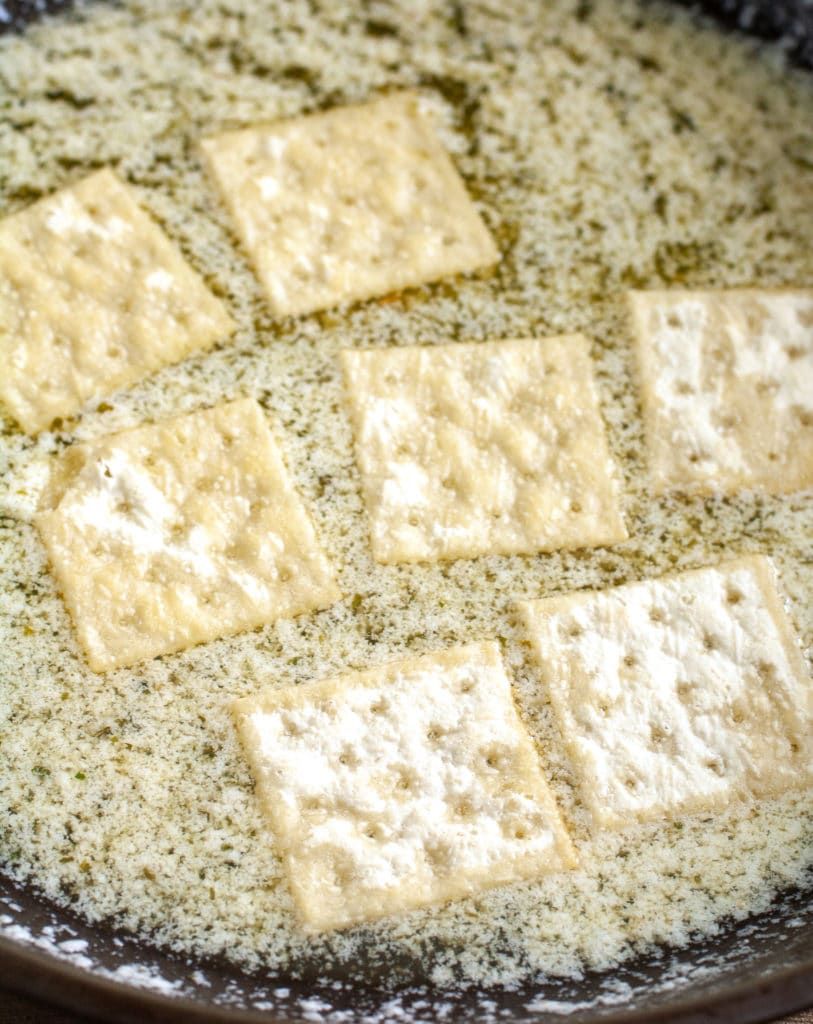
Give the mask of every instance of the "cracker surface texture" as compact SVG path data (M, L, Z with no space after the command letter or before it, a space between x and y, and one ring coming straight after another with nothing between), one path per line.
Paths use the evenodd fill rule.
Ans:
M405 910L469 895L486 888L574 866L576 856L539 766L535 749L516 711L497 645L486 641L237 701L234 710L244 747L252 765L276 841L286 860L289 880L303 924L309 932L341 928Z
M757 488L772 493L792 492L813 486L813 290L769 290L745 289L714 292L631 292L630 299L633 327L637 341L647 442L656 491L677 487L699 491L732 493L744 488Z
M273 125L226 133L203 141L202 151L276 315L308 313L348 301L365 299L491 265L498 260L497 250L458 174L411 95L398 94L358 106L341 108Z
M342 358L355 435L355 444L375 559L384 563L424 561L615 544L626 538L614 473L598 405L586 339L581 334L536 340L515 340L344 352Z
M4 363L0 381L0 399L27 433L37 433L57 419L76 415L89 399L110 393L210 345L231 332L234 325L223 305L214 297L175 246L135 201L130 189L106 168L0 222L0 357Z
M59 459L43 497L37 522L53 567L92 670L113 669L331 604L340 595L306 512L290 480L261 408L252 399L243 399L69 448Z
M778 593L770 561L753 555L715 567L616 588L520 603L519 610L571 757L579 772L583 797L597 823L620 827L635 819L651 819L720 808L734 800L778 793L810 782L813 757L813 687Z

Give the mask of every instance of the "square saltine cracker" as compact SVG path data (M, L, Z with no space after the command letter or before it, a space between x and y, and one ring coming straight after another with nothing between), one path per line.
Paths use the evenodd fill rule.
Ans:
M631 292L629 299L638 354L647 445L656 492L679 487L702 493L733 493L750 487L772 493L786 493L813 487L813 290L770 290L744 289L714 292Z
M748 556L718 566L609 589L519 603L519 613L577 773L583 798L598 824L611 826L720 808L735 800L772 794L811 783L813 762L813 684L779 597L771 564L762 556Z
M627 537L619 505L618 488L598 404L587 340L582 335L343 352L342 359L374 556L381 563L410 562L616 544Z
M410 909L463 897L490 887L573 867L576 856L538 763L536 751L516 711L497 644L485 641L236 701L233 711L278 848L285 860L294 899L305 929L312 932L341 928Z
M230 132L202 141L202 151L274 311L277 315L304 314L342 303L369 298L496 263L499 254L459 176L412 95L398 94L357 106L340 108L272 125Z
M262 410L253 399L243 399L153 424L134 428L100 440L74 445L59 458L41 501L37 522L70 614L93 671L106 671L328 605L340 597L333 574L287 472Z
M112 171L105 169L0 221L0 356L4 365L0 380L0 398L28 434L47 428L56 419L75 415L89 399L114 392L229 335L235 326L223 305L214 295Z

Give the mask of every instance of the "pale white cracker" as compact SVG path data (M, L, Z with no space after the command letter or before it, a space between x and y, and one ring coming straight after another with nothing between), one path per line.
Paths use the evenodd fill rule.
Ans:
M750 556L709 568L598 592L586 592L519 604L520 614L580 781L584 800L599 824L619 827L631 821L716 809L734 800L773 793L810 783L813 757L813 685L778 594L771 564L762 556Z
M43 497L37 522L69 610L92 669L102 672L328 605L341 596L305 510L291 482L262 410L252 399L243 399L69 448L58 461Z
M230 316L173 244L136 202L129 188L106 168L0 222L0 357L4 365L0 380L0 398L23 429L32 434L49 426L55 419L75 415L89 399L112 392L210 345L234 330Z
M231 132L202 141L202 150L276 314L304 314L348 301L364 299L494 264L498 253L459 176L412 95L397 94L358 106L340 108L282 123Z
M744 488L758 488L771 493L784 493L813 487L813 290L770 290L746 289L714 292L631 292L629 300L638 352L647 443L656 492L676 487L705 492L732 493Z
M342 358L355 433L356 450L375 559L385 563L518 553L613 544L626 539L616 481L598 405L587 341L581 334L548 338L342 352Z
M339 928L429 904L459 898L493 886L572 867L576 856L539 766L535 749L516 711L497 645L486 641L237 701L233 710L277 844L285 860L295 901L305 929L315 931Z

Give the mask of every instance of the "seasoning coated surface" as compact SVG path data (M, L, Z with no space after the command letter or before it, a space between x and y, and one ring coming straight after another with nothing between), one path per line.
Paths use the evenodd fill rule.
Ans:
M192 953L223 951L248 966L353 977L362 952L396 981L417 977L436 986L511 981L605 965L652 942L682 943L728 914L738 918L766 904L773 891L801 877L812 856L811 796L737 805L715 815L596 832L581 805L543 687L515 628L513 603L708 565L742 552L772 555L803 645L813 642L812 496L654 497L646 471L631 339L621 294L627 288L808 284L813 280L813 179L810 81L756 47L695 26L669 8L628 2L419 4L317 5L295 1L282 5L217 3L100 7L0 43L2 205L8 214L103 165L112 165L229 309L238 326L232 341L156 375L29 440L6 417L0 445L0 859L9 871L92 918L108 916L159 942ZM297 928L279 857L265 838L261 809L227 709L235 698L488 638L501 642L518 702L582 859L578 871L393 918L334 936L307 938ZM33 523L35 505L53 456L71 443L241 396L254 396L281 425L280 447L346 596L332 608L98 677L86 668ZM628 540L616 547L393 566L373 562L338 358L344 349L574 333L588 335L611 455L620 469ZM200 138L406 88L418 91L502 255L496 269L344 309L295 319L274 319L198 157Z

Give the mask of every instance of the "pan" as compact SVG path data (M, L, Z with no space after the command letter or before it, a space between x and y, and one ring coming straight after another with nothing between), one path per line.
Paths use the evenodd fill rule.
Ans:
M569 978L539 977L509 985L479 985L458 990L427 985L420 963L381 961L374 948L359 947L356 970L331 975L308 963L274 977L266 971L237 968L228 957L188 956L135 937L132 932L104 920L92 922L7 875L0 875L0 983L7 988L104 1021L336 1021L525 1021L560 1020L629 1022L651 1020L693 1022L719 1020L764 1021L813 1004L813 876L809 873L793 885L782 887L766 905L743 920L724 919L712 935L699 935L686 945L656 944L610 968ZM803 2L745 3L712 0L704 5L724 26L745 30L773 41L798 67L813 67L813 8ZM68 6L61 3L13 4L0 8L5 27L18 33L42 14ZM363 6L373 34L387 35L387 17ZM589 18L590 3L574 4L574 17ZM451 18L465 19L465 5L450 5Z

